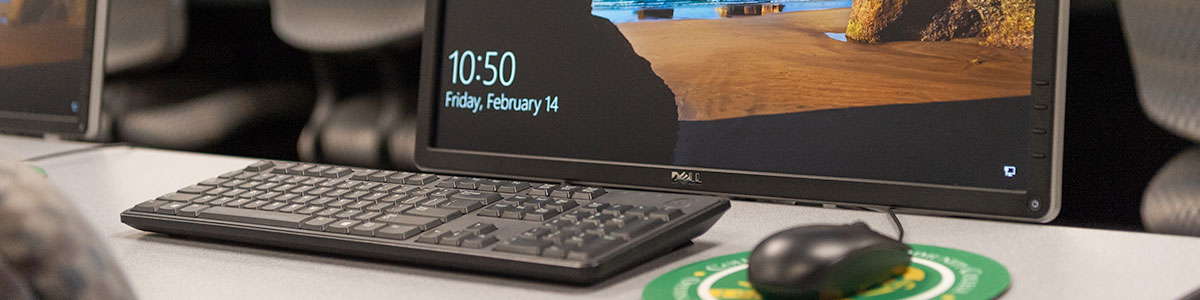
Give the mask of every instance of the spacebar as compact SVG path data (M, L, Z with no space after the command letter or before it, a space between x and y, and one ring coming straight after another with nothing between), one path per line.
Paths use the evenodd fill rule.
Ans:
M199 218L248 223L261 225L285 227L298 228L300 223L311 216L304 215L254 210L223 207L214 207L201 211Z

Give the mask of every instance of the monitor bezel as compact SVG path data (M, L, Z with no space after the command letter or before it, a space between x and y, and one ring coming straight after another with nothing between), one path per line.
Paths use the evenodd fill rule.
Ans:
M99 135L100 129L101 102L103 93L104 66L106 47L108 7L109 0L93 0L91 9L92 13L91 17L92 29L90 38L92 48L90 59L90 63L87 104L81 107L82 111L73 115L86 117L79 118L74 122L64 122L45 120L35 120L0 117L0 124L7 124L0 127L0 132L18 134L44 136L55 136L60 138L93 140Z
M423 40L421 83L419 87L418 126L415 159L419 169L433 172L569 183L614 187L705 194L761 200L778 200L857 207L889 207L901 212L972 217L1046 223L1054 219L1061 209L1061 188L1069 0L1039 1L1036 5L1031 106L1030 111L1028 171L1029 189L1023 192L917 183L692 167L592 160L447 149L433 147L436 109L434 105L441 63L444 0L427 0L426 31ZM702 180L701 184L678 183L671 180L673 172L696 172Z

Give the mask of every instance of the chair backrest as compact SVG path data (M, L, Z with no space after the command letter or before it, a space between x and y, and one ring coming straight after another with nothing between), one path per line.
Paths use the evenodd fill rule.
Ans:
M424 27L425 0L271 0L272 23L277 35L284 41L298 48L315 52L341 52L362 50L400 42L418 42Z
M1200 143L1200 1L1192 0L1126 0L1119 3L1139 88L1141 103L1147 115L1158 124L1175 134Z
M184 0L111 0L109 10L106 61L106 73L113 74L135 69L166 65L179 57L185 46L187 34L187 7Z

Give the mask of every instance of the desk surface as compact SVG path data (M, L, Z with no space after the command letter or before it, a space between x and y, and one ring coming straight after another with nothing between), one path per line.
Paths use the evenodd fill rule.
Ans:
M724 217L695 243L593 287L575 287L456 272L221 242L178 238L135 230L119 222L119 213L137 203L229 170L244 167L254 159L146 149L110 148L37 162L72 201L109 244L142 299L326 299L443 298L488 299L639 298L645 283L672 269L711 257L749 250L770 233L803 224L863 222L888 235L895 231L889 217L880 213L735 201ZM913 215L899 215L906 230L906 242L965 249L991 257L1008 267L1014 279L1005 299L1175 299L1200 286L1200 238ZM0 137L0 150L23 158L82 146L78 144L44 142L27 138Z

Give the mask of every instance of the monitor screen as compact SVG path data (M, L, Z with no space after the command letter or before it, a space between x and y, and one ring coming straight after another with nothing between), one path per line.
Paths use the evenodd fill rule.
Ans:
M0 131L12 132L80 134L88 130L89 112L92 108L93 68L95 61L95 9L97 0L0 0Z
M828 178L1016 191L1026 189L1025 169L1028 163L1034 32L1034 0L947 0L898 2L884 7L879 0L839 1L655 0L445 0L437 85L433 147L505 154L814 176Z

